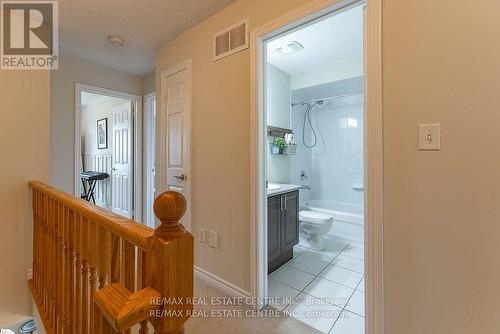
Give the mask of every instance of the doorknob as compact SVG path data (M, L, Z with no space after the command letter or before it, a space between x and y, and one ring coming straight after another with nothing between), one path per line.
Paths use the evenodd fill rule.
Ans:
M114 167L110 169L113 171L116 171L116 168Z
M180 175L174 175L175 178L180 181L185 181L187 177L186 175L182 174Z

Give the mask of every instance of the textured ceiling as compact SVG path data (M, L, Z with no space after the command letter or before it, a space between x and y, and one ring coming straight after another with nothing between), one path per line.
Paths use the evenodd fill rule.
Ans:
M195 25L235 0L59 0L60 40L60 51L70 54L83 59L112 67L119 70L135 74L145 74L154 70L154 51L164 43L171 39L181 32ZM106 39L107 35L119 35L125 39L125 45L120 47L113 47L107 44Z

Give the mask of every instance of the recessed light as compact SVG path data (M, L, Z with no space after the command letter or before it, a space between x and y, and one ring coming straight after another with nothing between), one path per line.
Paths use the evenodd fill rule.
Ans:
M282 56L284 56L292 54L301 50L304 49L303 45L300 43L296 41L290 41L292 42L287 42L286 44L279 47L275 49L276 52Z
M106 40L111 46L115 46L115 47L119 46L123 46L124 44L124 40L121 36L115 35L109 35L111 36L107 36Z

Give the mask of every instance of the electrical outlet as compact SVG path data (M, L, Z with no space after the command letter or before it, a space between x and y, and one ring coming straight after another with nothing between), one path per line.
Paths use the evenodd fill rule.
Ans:
M202 228L200 228L199 231L199 242L205 244L206 242L206 230Z
M217 232L209 230L209 245L214 248L218 248L218 236Z
M27 279L29 280L33 279L33 272L31 268L27 270Z

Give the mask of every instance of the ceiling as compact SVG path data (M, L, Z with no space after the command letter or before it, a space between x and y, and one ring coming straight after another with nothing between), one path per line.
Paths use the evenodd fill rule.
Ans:
M60 51L93 62L108 66L129 73L143 75L154 70L154 54L155 50L181 32L197 24L229 4L235 0L104 0L59 0ZM119 47L112 47L105 41L108 35L118 35L124 38L126 45Z
M285 72L291 75L302 73L317 69L329 64L344 63L354 58L358 59L363 56L363 7L359 6L354 8L320 21L271 41L267 45L267 52L268 62ZM296 41L303 45L304 49L284 56L279 54L276 49L291 42Z

